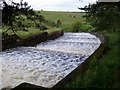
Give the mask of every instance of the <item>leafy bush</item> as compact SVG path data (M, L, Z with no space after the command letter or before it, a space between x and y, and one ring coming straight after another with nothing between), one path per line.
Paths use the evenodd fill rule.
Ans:
M51 20L44 20L43 23L49 26L54 27L56 26L56 23Z
M58 28L61 24L61 21L58 19L56 23L56 27Z
M46 30L48 28L46 26L42 25L40 25L39 28L39 30Z
M23 2L23 0L20 1L20 3L16 3L11 1L12 4L11 5L7 4L8 3L4 0L1 1L3 5L1 8L2 8L2 20L3 18L2 26L6 28L7 29L5 33L9 32L7 31L12 31L13 33L17 35L16 32L19 31L28 31L28 28L31 27L35 27L41 24L42 21L45 20L43 16L37 14L34 10L30 8L32 6L28 6L28 3L27 2Z
M82 23L78 21L76 21L76 22L72 24L72 30L73 32L77 32L81 30Z
M86 24L82 23L78 21L76 21L76 22L72 24L72 31L75 32L84 31L82 32L89 31L92 27L93 26Z
M86 6L83 8L78 8L85 11L86 13L86 15L84 17L86 18L87 22L89 22L92 26L96 28L96 30L101 31L107 30L110 31L108 30L115 31L119 31L120 25L120 21L119 23L120 17L120 12L119 14L120 8L120 3L108 3L110 4L101 2L97 2L93 4L90 4Z

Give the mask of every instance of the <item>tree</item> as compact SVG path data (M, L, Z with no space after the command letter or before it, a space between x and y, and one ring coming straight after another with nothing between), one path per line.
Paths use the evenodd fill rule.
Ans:
M118 31L118 30L120 27L120 21L119 23L120 17L120 3L118 2L111 3L109 2L97 2L94 4L88 4L90 5L83 7L85 8L78 8L85 11L86 11L86 15L84 17L86 18L87 22L89 22L93 27L94 25L95 29L100 31L101 30L107 30Z
M11 2L11 3L10 5L5 2L7 1L3 0L1 1L3 2L2 9L2 15L3 23L2 21L3 25L4 28L4 26L7 27L7 31L5 33L9 30L11 30L16 34L15 32L19 30L28 31L27 29L30 25L27 23L25 23L26 18L27 20L31 20L32 24L30 24L36 26L36 24L41 24L41 21L44 20L44 17L40 15L38 15L34 10L33 12L33 8L32 10L30 5L29 7L27 2L23 2L23 0L20 1L20 3Z

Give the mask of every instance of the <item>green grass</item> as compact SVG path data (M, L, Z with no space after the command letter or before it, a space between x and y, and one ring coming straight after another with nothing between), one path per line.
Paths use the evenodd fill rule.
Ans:
M35 35L42 33L43 31L38 30L40 29L29 28L29 31L28 32L22 31L17 31L16 34L22 39L23 39L34 36Z
M84 20L82 16L86 14L85 13L75 12L62 12L48 11L42 11L38 14L40 14L44 16L46 20L55 22L56 24L57 20L60 20L61 22L60 28L62 28L66 31L70 31L71 27L71 25L77 21L82 22L84 22ZM75 15L75 19L74 17Z
M26 39L26 38L34 36L43 32L47 32L49 35L57 31L62 30L59 28L60 29L55 28L51 28L46 30L41 31L41 30L33 28L29 28L29 31L16 31L17 36L18 36L22 39ZM14 34L11 30L7 32L9 35L13 35ZM2 31L5 31L5 29L2 29Z
M105 53L101 59L94 59L91 61L89 69L83 74L78 76L77 79L76 79L72 82L71 82L64 87L71 88L88 88L92 87L99 88L120 88L120 77L119 79L120 71L120 67L119 69L120 64L120 60L118 54L118 48L119 50L118 46L120 45L120 39L118 37L118 33L116 32L105 32L103 33L109 37L109 44L110 50L106 53Z
M40 29L36 29L32 28L34 29L30 28L31 29L27 32L22 31L18 31L17 34L19 37L23 39L34 36L35 35L39 34L43 32L47 32L49 35L57 31L62 30L60 29L53 28L42 31L38 30Z
M44 32L39 30L39 29L32 28L28 28L29 31L23 31L21 30L15 31L15 33L11 30L10 29L7 33L8 35L12 35L16 33L16 35L20 37L22 39L23 39L33 36L42 32ZM5 32L6 31L6 27L3 27L2 32Z

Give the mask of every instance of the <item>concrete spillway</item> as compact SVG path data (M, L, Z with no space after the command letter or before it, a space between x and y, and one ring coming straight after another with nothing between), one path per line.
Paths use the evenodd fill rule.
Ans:
M14 88L16 86L24 82L26 82L44 87L50 88L52 87L61 80L67 75L71 72L83 62L99 47L101 42L100 41L97 37L88 33L65 33L64 36L57 38L59 39L47 41L36 45L37 46L31 47L19 47L11 49L9 49L3 52L0 52L0 58L2 62L2 73L1 75L2 79L1 88L8 87Z

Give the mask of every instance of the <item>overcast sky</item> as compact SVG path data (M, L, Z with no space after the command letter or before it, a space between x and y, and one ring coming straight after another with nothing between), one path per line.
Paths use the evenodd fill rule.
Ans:
M22 0L28 2L28 6L29 5L35 10L41 10L42 9L46 11L46 10L49 11L81 11L77 8L79 7L83 7L89 4L89 3L93 3L97 1L95 0ZM12 0L15 2L20 2L20 0Z

